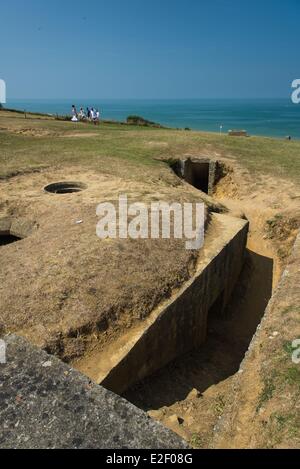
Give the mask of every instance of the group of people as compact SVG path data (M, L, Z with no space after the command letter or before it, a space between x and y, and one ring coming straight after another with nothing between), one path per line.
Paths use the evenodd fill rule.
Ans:
M88 120L92 122L96 125L100 122L100 114L99 110L94 108L94 107L90 108L88 107L87 106L86 111L81 107L79 113L78 113L75 105L72 105L72 119L70 119L74 122L78 122L80 120Z

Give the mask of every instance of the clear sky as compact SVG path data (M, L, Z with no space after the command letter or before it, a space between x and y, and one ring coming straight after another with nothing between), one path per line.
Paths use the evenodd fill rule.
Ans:
M12 98L231 98L289 97L292 79L300 78L299 40L300 0L170 0L5 0L0 2L0 77L6 80L8 96Z

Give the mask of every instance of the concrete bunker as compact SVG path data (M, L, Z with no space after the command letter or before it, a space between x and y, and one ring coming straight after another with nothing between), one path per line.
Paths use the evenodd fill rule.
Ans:
M209 171L210 163L205 161L203 162L191 162L186 163L185 172L185 180L195 187L203 192L208 194L209 190Z
M207 325L211 307L222 293L222 304L226 304L242 268L248 229L247 221L231 217L225 214L213 212L214 206L207 206L210 211L209 223L207 227L208 237L204 252L199 258L193 275L177 290L154 305L148 316L143 316L140 322L129 324L128 329L121 329L113 336L103 337L100 330L99 335L90 340L91 332L99 330L98 325L80 324L73 327L73 318L69 311L69 299L62 298L67 305L65 311L68 328L65 336L53 337L53 345L45 342L55 353L68 355L73 366L109 389L122 394L133 385L166 365L176 358L198 347L205 342L207 334ZM86 185L76 181L76 174L68 181L56 182L46 186L50 176L46 175L43 185L39 179L38 187L45 187L52 194L66 194L83 190ZM195 172L203 189L212 190L216 163L207 159L200 161L199 170ZM7 222L10 235L25 237L20 230L20 221L8 219ZM191 169L197 167L199 160L194 164L191 158L183 164L183 173L187 178L192 173ZM53 198L49 208L54 211L55 203L60 211L60 221L64 222L65 210L59 202L59 198ZM62 292L66 284L56 283L58 293ZM46 205L49 200L46 191L42 199ZM182 184L180 190L184 194L187 187ZM44 279L48 279L48 270L44 269ZM39 302L36 309L38 314L42 309ZM93 184L91 180L89 192L93 193ZM90 245L86 243L86 252L90 253ZM52 284L48 296L52 298ZM101 342L93 347L93 340ZM61 313L61 302L57 310ZM70 226L66 222L66 230ZM63 243L63 235L59 241ZM55 257L58 252L53 250ZM44 250L44 256L49 255ZM50 180L55 181L53 175ZM81 243L80 236L77 243ZM86 293L84 287L81 292ZM74 299L72 305L76 303Z
M14 243L23 239L29 236L37 226L35 222L24 218L19 217L15 218L11 217L4 217L0 219L0 247Z
M80 192L88 188L86 184L81 182L67 181L62 181L64 182L59 182L48 184L50 185L45 186L44 190L47 192L57 194L62 194L75 193Z
M212 195L214 186L218 178L218 174L219 166L218 162L206 157L188 157L185 159L179 160L171 164L171 167L176 174L190 184L199 190L209 195Z
M218 315L222 313L231 295L241 271L243 264L248 231L248 222L222 214L213 213L211 223L212 230L202 257L198 264L196 273L171 298L166 300L152 311L151 315L135 328L119 337L102 350L83 358L76 362L75 367L103 386L119 394L123 393L136 383L160 369L176 358L198 347L205 342L207 334L207 326L211 312L215 310ZM222 233L222 236L215 236L214 232Z

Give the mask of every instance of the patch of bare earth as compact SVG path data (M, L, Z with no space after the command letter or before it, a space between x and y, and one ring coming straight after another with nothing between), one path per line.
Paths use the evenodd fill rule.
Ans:
M96 207L101 202L114 202L117 206L119 194L127 194L129 203L136 201L149 203L156 200L175 201L199 201L199 194L193 189L182 185L171 187L161 184L159 194L155 185L104 175L92 171L66 168L21 175L0 181L0 219L8 216L14 219L23 218L33 221L38 228L31 236L14 243L1 247L0 294L0 324L5 333L11 332L27 337L30 341L67 360L74 360L113 340L147 316L159 302L169 297L173 290L190 278L194 271L198 253L185 250L184 240L144 239L99 239L96 235ZM78 193L58 195L45 192L44 187L50 183L65 180L84 182L88 189Z
M243 439L238 439L238 431L236 426L237 438L235 443L230 442L232 435L228 429L222 440L221 447L248 447L253 434L257 431L257 440L261 441L260 446L267 446L267 434L262 438L258 438L262 429L257 429L247 409L247 402L260 395L262 385L260 380L248 373L247 384L238 398L233 389L234 378L239 375L238 370L258 326L262 319L269 300L276 288L300 226L300 215L296 187L291 186L290 182L269 177L258 179L236 165L233 170L231 161L225 176L216 187L214 198L229 208L233 215L247 217L250 223L250 228L245 265L230 302L223 316L209 316L207 342L197 350L174 361L166 367L137 385L126 393L127 398L147 411L149 415L158 420L186 439L196 448L214 447L214 436L225 410L231 415L229 409L236 399L244 403L243 410L247 415L241 414ZM269 317L273 332L282 328L275 315ZM261 357L256 356L256 363L253 367L254 372L260 364ZM270 351L269 362L273 358ZM265 369L265 379L269 375ZM272 408L267 411L272 415ZM289 304L288 296L285 301Z

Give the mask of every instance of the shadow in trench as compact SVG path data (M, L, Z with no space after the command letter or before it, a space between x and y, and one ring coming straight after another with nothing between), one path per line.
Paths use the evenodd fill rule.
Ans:
M4 246L15 242L20 240L21 238L8 234L2 235L0 233L0 246Z
M191 390L195 388L201 393L211 386L220 382L237 372L257 327L261 320L272 293L273 267L273 260L247 250L245 264L230 301L222 315L218 315L218 308L214 307L214 310L209 312L207 340L201 347L175 360L159 371L137 384L125 393L124 397L139 407L145 410L158 409L164 406L168 406L185 399Z

